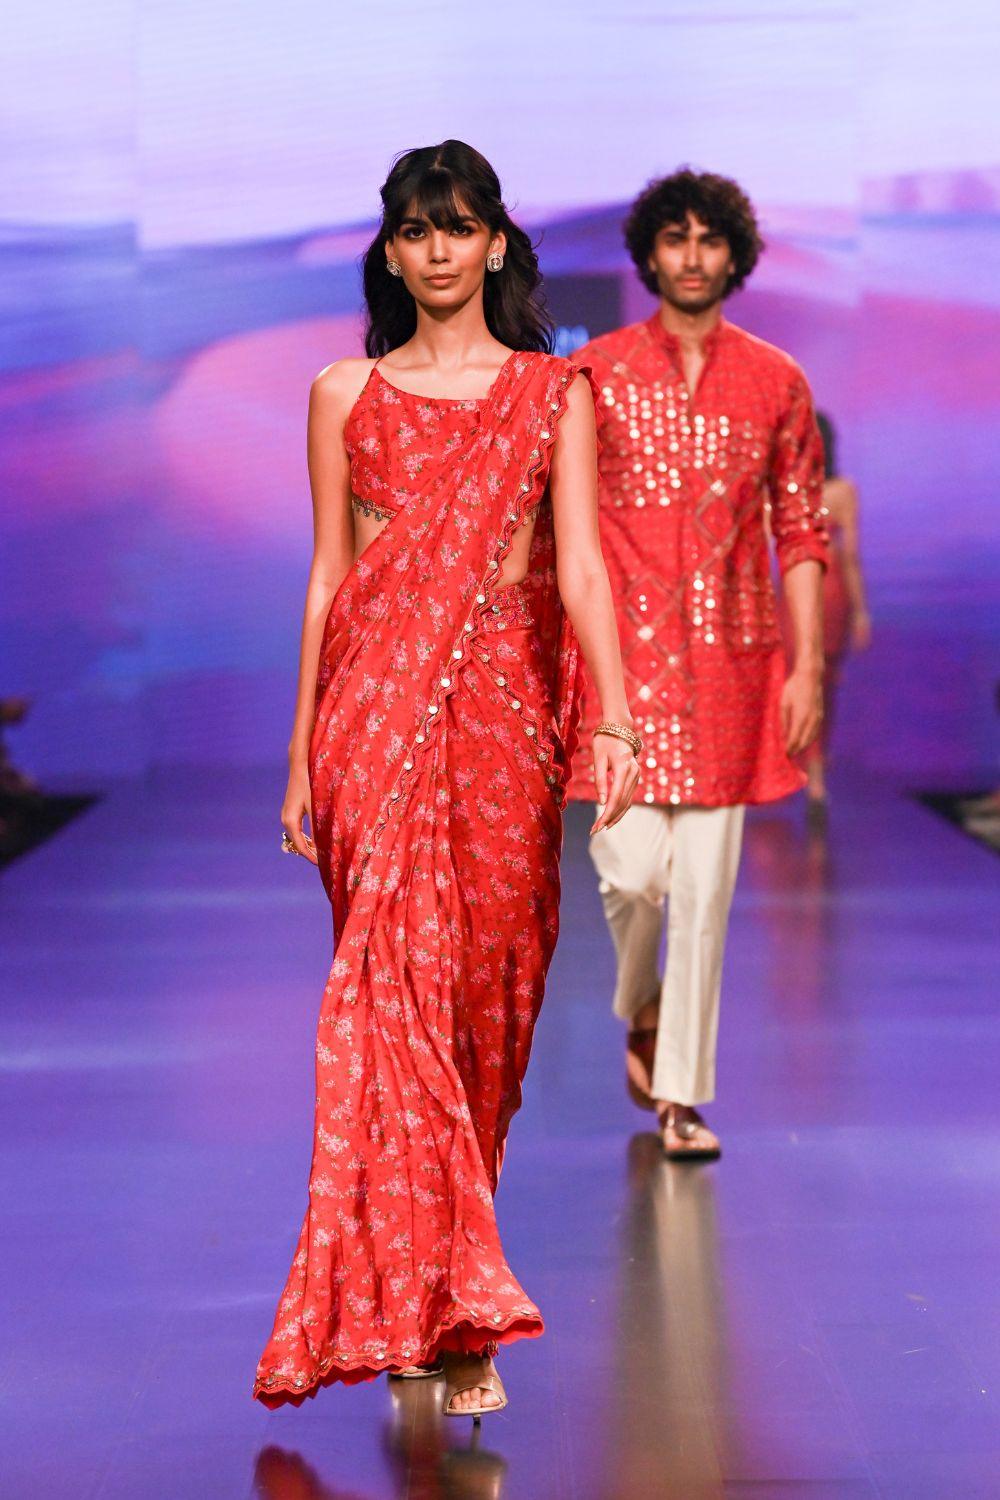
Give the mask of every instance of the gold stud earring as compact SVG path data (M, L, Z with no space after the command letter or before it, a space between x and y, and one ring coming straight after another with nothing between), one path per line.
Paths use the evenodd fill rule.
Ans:
M498 272L503 268L504 262L504 257L502 253L498 252L492 252L487 258L486 264L488 269L492 272Z
M389 274L395 277L402 277L402 267L395 259L388 259L386 265L387 270Z

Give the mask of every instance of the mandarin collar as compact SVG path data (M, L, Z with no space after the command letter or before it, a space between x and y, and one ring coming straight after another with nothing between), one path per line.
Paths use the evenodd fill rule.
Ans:
M654 340L666 349L675 359L680 353L680 342L677 336L664 327L657 311L648 320L646 326ZM724 317L720 315L719 320L706 336L703 342L703 349L706 356L713 350L728 325Z

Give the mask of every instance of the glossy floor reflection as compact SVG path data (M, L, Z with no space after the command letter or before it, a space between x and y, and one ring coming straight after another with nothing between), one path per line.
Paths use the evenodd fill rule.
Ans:
M121 790L1 878L0 938L5 1003L0 1020L0 1156L5 1188L2 1496L18 1500L185 1500L708 1500L712 1497L973 1500L1000 1495L1000 1296L995 1275L997 1155L996 860L921 808L884 789L838 784L827 837L807 836L795 806L753 814L727 960L720 1099L711 1116L725 1142L722 1162L692 1169L667 1164L621 1086L621 1036L606 1007L613 968L578 812L568 826L563 933L501 1187L499 1212L510 1262L547 1317L546 1337L501 1351L511 1406L481 1427L442 1417L440 1381L327 1390L300 1409L268 1413L249 1402L249 1386L302 1213L311 1132L313 1032L329 946L325 905L312 875L277 852L274 783L256 776L219 783L194 774Z
M465 1441L456 1443L446 1429L456 1425L443 1416L443 1382L437 1379L420 1382L388 1382L386 1387L391 1410L383 1430L383 1450L399 1495L421 1496L423 1500L502 1500L507 1463L502 1454L488 1448L489 1434L463 1423ZM255 1467L255 1493L263 1500L348 1500L357 1492L331 1486L295 1451L269 1446L258 1454Z

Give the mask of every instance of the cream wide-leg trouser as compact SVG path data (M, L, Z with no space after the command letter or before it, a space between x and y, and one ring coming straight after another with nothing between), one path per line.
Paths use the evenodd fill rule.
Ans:
M615 827L599 831L590 841L591 856L598 874L606 917L616 949L618 966L613 1009L627 1023L645 1003L660 997L659 1024L653 1076L653 1097L687 1106L710 1102L715 1094L715 1062L722 965L728 919L740 858L745 807L680 808L642 805L633 806ZM664 922L664 905L668 897L667 964L662 983L659 974L659 954Z

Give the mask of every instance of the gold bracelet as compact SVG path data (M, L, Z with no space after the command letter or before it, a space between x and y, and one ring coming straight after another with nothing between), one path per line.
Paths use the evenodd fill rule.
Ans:
M601 721L593 731L594 735L605 734L618 738L628 743L633 752L634 756L638 758L643 748L643 741L635 731L627 726L610 721Z

